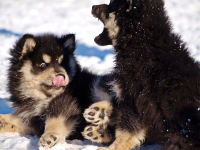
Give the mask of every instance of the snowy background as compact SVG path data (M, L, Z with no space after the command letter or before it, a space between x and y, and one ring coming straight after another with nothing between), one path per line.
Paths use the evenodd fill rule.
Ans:
M92 5L104 3L109 3L109 0L56 0L52 1L46 0L1 0L0 3L0 74L0 114L5 114L13 112L6 100L9 96L9 94L6 90L6 83L7 79L6 75L9 63L7 59L9 58L8 52L18 38L24 34L29 33L37 35L45 33L53 33L59 36L63 34L72 33L76 33L77 47L76 54L77 59L83 67L88 67L93 71L101 74L106 73L111 71L113 67L113 62L114 56L111 46L105 47L98 47L93 41L95 36L102 32L103 24L96 19L91 14L91 9ZM192 57L193 57L199 62L200 60L200 0L165 0L166 8L174 27L174 31L182 36L182 38L188 45ZM4 134L0 133L0 149L9 149L17 150L15 149L26 150L38 150L37 145L39 138L37 137L21 137L15 134ZM92 143L88 141L73 140L56 146L52 149L61 150L94 150L100 145ZM159 149L159 146L151 146L139 149L141 150L155 150Z

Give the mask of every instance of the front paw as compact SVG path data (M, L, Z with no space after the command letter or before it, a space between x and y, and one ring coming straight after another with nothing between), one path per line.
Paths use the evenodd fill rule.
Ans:
M105 129L103 125L92 125L94 124L87 126L82 133L82 135L83 135L85 139L91 140L92 142L101 143L111 143L109 142L113 141L113 137L109 131L108 129L107 131L106 127Z
M16 132L17 131L17 127L15 125L8 123L4 122L0 122L0 132L4 133L7 132Z
M13 124L9 122L8 123L6 119L8 118L8 115L0 115L0 132L4 133L7 132L16 132L17 131L17 127Z
M108 101L102 101L95 103L90 106L89 108L84 111L83 115L86 121L96 125L103 124L107 124L109 121L109 117L111 116L113 108L112 103Z
M62 140L64 141L65 139L64 140L62 136L61 138L58 134L51 132L53 133L44 133L41 137L38 143L38 147L45 147L43 148L47 149L52 147Z

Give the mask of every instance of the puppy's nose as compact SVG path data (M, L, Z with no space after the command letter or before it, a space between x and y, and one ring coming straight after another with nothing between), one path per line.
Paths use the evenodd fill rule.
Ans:
M94 5L93 4L92 9L94 9L96 5Z

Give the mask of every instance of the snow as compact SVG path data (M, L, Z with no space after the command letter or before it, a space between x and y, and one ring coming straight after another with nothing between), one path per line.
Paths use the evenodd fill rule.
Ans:
M110 72L114 65L113 61L114 57L111 46L100 47L95 44L93 39L97 35L102 32L103 24L97 21L91 14L91 9L92 5L104 3L109 3L109 0L58 0L54 1L44 0L2 0L0 3L0 67L0 114L12 113L14 111L8 106L12 105L5 100L9 98L9 94L6 90L6 85L7 79L6 75L9 64L8 57L9 59L9 50L20 36L26 33L38 34L47 33L52 33L59 35L70 33L75 33L77 41L77 51L76 49L77 59L83 67L88 67L93 71L101 74ZM167 10L174 27L174 31L182 36L182 38L188 45L191 55L198 61L200 61L200 0L165 0ZM7 134L0 133L0 149L7 149L12 150L16 149L31 150L38 150L37 144L40 137L33 137L29 136L23 137L16 134L6 133ZM67 150L71 149L76 150L94 150L98 147L103 145L93 143L89 141L72 140L74 141L67 141L64 143L56 145L53 149L60 150ZM155 150L159 149L159 145L141 147L140 150Z
M44 150L44 148L40 147L39 149L37 146L39 139L38 137L34 137L28 136L24 137L17 135L19 134L13 133L1 133L0 140L0 149L3 150L1 149L17 150L15 149L23 150L27 149L28 150ZM68 140L64 143L58 144L52 148L50 149L53 150L95 150L101 144L94 144L91 142L85 140L85 141L76 140L70 141Z

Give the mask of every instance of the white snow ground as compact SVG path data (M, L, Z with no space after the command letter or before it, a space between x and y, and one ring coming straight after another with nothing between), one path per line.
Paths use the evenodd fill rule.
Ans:
M75 33L76 35L78 45L77 52L77 59L83 67L88 67L92 70L99 73L105 73L111 71L113 67L113 62L114 56L111 52L111 47L98 47L93 41L94 37L102 31L103 25L91 16L91 9L92 5L104 3L109 3L109 0L56 0L52 1L46 0L2 0L0 3L0 74L0 114L12 113L12 110L6 100L9 96L9 94L6 90L6 83L7 79L6 74L8 66L9 50L17 39L22 35L26 33L38 34L47 33L53 33L59 35L70 33ZM191 55L198 61L200 61L200 0L166 0L166 8L174 26L174 31L180 34L185 42L187 42ZM5 134L0 133L0 150L8 149L17 150L15 149L26 150L38 150L37 145L39 138L37 137L22 137L18 135L9 133ZM56 146L52 149L59 150L94 150L100 145L92 143L88 141L73 140ZM155 150L159 149L159 145L140 148L140 150ZM86 52L88 48L90 51Z

